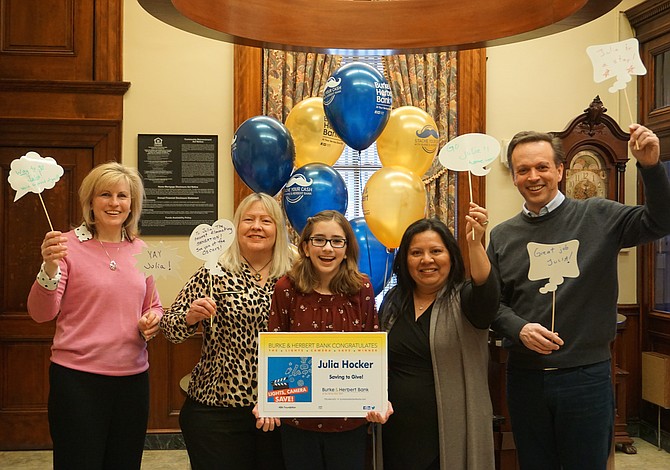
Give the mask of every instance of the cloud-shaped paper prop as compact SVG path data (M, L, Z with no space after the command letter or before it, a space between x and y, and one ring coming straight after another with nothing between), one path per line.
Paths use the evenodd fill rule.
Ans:
M486 134L476 133L467 133L459 136L446 143L444 147L439 151L438 157L441 164L445 167L453 171L468 171L477 176L485 176L491 170L484 167L495 160L500 153L500 143L494 138Z
M211 274L222 275L223 273L218 264L218 259L231 245L234 240L235 234L235 229L232 222L226 219L218 219L212 226L205 224L198 225L193 231L190 236L189 243L189 247L193 255L197 258L205 261L205 267L209 270Z
M624 89L631 80L631 75L645 75L647 71L639 55L639 44L637 38L631 38L620 42L589 46L586 51L592 61L594 72L594 82L599 83L609 79L616 78L615 83L607 90L612 93Z
M174 276L181 278L179 271L180 264L183 257L177 254L177 248L165 245L161 240L157 245L149 244L143 248L141 252L135 255L136 259L136 267L148 277L153 275L156 280L162 277L168 278Z
M573 240L557 244L543 244L532 242L528 243L527 248L530 260L530 266L528 276L529 280L534 281L544 279L549 279L549 282L538 290L543 294L556 291L559 285L563 283L565 278L576 278L580 275L577 258L579 246L579 240Z
M15 202L24 195L29 192L40 194L46 189L52 189L64 173L63 169L53 158L49 157L43 158L37 152L31 151L17 159L12 161L8 181L16 193L14 200Z

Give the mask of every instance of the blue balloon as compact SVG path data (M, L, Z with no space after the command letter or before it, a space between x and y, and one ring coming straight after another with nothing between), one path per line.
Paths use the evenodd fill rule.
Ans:
M295 147L291 135L285 126L276 119L266 116L256 116L246 120L240 125L235 133L231 146L231 154L234 167L239 176L249 188L256 192L262 192L272 195L277 194L287 181L291 174L295 152Z
M380 294L392 276L392 272L395 255L395 250L388 250L382 243L377 240L369 229L364 217L360 217L349 220L352 227L359 245L359 260L358 264L359 270L370 278L375 295Z
M345 182L341 175L330 166L320 163L309 163L295 170L284 187L283 194L284 208L290 223L297 232L301 233L307 222L308 218L323 210L335 210L345 214L348 202L348 194Z
M390 87L380 72L370 65L359 62L352 62L341 67L330 77L325 85L323 99L325 113L333 129L347 145L359 151L368 148L382 132L388 120L392 106L392 95Z

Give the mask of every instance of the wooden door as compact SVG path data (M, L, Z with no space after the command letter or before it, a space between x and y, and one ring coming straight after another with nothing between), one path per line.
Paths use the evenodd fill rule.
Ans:
M5 79L60 80L94 80L94 60L95 44L93 40L95 11L94 0L0 0L0 6L2 10L0 29L2 33L2 47L0 47L0 76Z
M180 383L185 376L189 374L200 358L201 354L202 337L199 330L195 335L182 343L172 344L161 335L156 336L149 344L150 382L150 412L148 426L148 433L160 434L180 432L179 419L179 413L186 396L185 391L180 387ZM168 444L164 442L157 446L162 449ZM153 441L151 435L148 440ZM164 305L166 309L170 306Z
M31 150L54 158L64 170L64 174L54 188L43 192L42 197L54 228L64 232L81 220L81 212L76 195L80 182L93 165L92 153L90 149L0 147L0 207L0 223L2 238L0 245L0 364L0 449L30 449L51 447L47 420L48 374L50 352L55 322L38 324L29 317L26 310L27 295L41 264L40 245L45 233L51 229L39 198L35 193L28 193L14 203L15 192L7 182L11 162Z

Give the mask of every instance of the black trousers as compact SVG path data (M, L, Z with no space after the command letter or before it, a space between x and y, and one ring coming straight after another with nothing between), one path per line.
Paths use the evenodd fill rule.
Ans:
M48 406L49 425L54 447L53 454L54 470L140 470L147 426L149 407L149 380L147 372L131 376L105 376L74 370L52 363L50 367L50 388Z
M180 424L191 464L192 470L282 470L284 466L281 447L281 438L278 430L266 432L255 428L256 421L252 413L252 407L215 407L202 404L187 397L180 413Z
M281 429L283 449L285 456L286 465L289 470L363 470L365 465L367 430L367 424L352 430L339 432L318 432L302 430L284 423Z

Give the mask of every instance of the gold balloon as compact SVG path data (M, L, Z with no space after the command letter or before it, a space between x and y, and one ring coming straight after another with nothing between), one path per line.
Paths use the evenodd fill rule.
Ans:
M424 184L417 175L401 167L383 167L372 174L364 189L362 200L362 206L364 217L371 232L386 248L397 248L407 227L415 221L425 217L426 195Z
M421 109L413 106L404 106L392 110L385 128L376 141L378 153L383 166L399 166L421 176L429 169L438 150L439 142L439 136L434 119L427 113Z
M312 97L303 100L294 106L287 117L285 124L294 142L296 154L294 166L299 168L309 163L322 163L332 166L339 158L344 148L344 143L331 127L325 115L322 97Z

